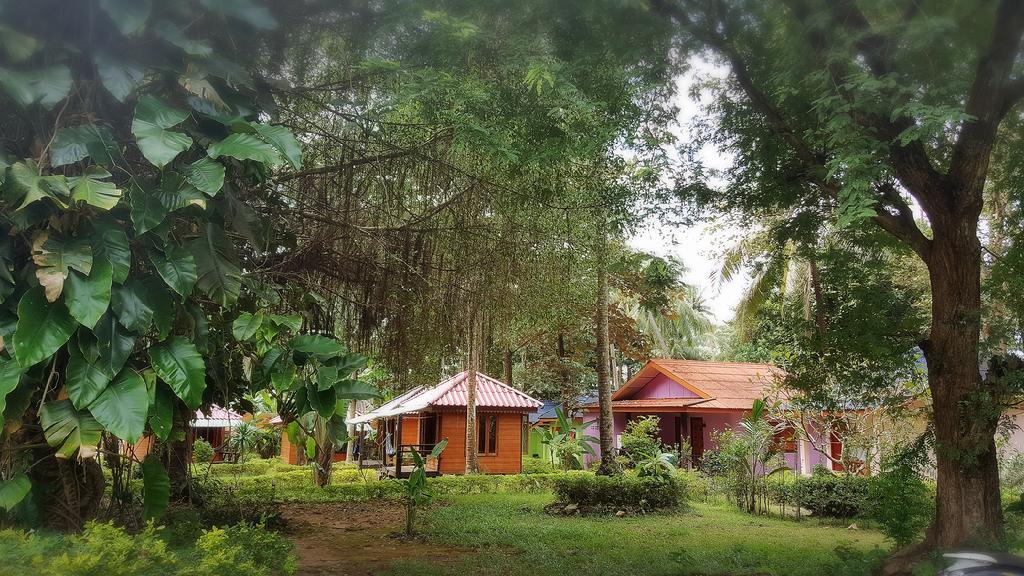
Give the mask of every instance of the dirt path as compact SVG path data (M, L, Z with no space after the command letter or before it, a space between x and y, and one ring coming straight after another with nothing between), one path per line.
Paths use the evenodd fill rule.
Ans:
M447 564L455 562L464 552L458 549L426 544L417 540L409 541L393 536L404 528L404 510L401 506L385 502L350 502L352 503L296 504L282 506L282 511L288 527L286 533L295 544L299 563L297 576L370 575L383 570L397 560L418 560L433 564Z

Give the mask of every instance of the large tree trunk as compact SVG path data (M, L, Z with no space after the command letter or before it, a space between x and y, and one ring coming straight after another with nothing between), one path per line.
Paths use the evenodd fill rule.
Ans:
M506 346L504 350L503 361L503 371L504 383L510 386L514 386L513 381L512 368L513 370L513 363L512 350Z
M166 451L164 455L164 463L169 474L171 500L176 502L191 501L191 483L190 466L192 458L193 439L191 433L190 417L193 413L183 403L179 403L175 411L171 438L165 443Z
M607 261L607 234L603 231L598 241L596 324L595 331L597 343L597 374L600 411L599 432L601 459L597 474L614 475L618 470L615 460L611 382L609 376L610 345L608 323L608 284Z
M932 393L937 463L937 508L935 521L929 532L928 544L944 548L960 547L966 544L991 545L1004 538L996 449L994 437L1001 410L1000 399L991 388L982 382L979 370L979 349L981 302L980 274L981 252L975 224L961 218L954 225L937 226L929 266L932 294L932 324L930 337L923 347L928 365L929 386Z
M477 421L476 406L477 374L480 368L480 361L482 341L482 328L481 313L478 309L472 313L470 322L469 343L469 358L467 368L468 373L467 378L466 436L465 457L466 466L465 474L479 473L479 467L477 453Z

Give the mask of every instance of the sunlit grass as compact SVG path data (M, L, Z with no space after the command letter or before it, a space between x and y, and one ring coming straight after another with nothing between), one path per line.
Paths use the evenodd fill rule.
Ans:
M446 505L435 507L425 515L424 532L429 541L448 546L470 547L472 551L455 564L439 567L413 562L395 564L385 573L397 575L460 573L551 575L556 574L629 574L774 575L869 574L875 560L885 554L887 545L880 533L872 530L850 530L810 520L800 522L747 515L726 504L694 503L689 511L665 515L584 518L549 516L542 509L553 497L543 494L492 494L457 496L446 499Z

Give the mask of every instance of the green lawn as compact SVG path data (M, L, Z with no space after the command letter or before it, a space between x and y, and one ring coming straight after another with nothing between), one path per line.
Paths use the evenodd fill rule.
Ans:
M481 573L517 575L616 574L773 575L869 574L872 560L884 551L887 544L878 532L871 530L851 530L810 520L801 522L748 516L725 504L694 503L688 512L638 517L551 517L541 510L552 498L550 494L482 494L447 497L444 502L425 513L422 531L431 543L470 549L457 562L440 567L412 560L394 564L384 574L400 575Z

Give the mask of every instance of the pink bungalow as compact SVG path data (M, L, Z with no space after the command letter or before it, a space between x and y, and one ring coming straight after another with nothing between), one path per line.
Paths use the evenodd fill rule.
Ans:
M783 374L781 370L769 364L661 359L652 359L631 379L613 394L614 433L618 447L627 422L636 417L652 415L660 419L662 442L667 445L678 445L684 440L690 440L693 463L699 463L705 451L717 449L714 432L733 428L750 410L754 401L765 396ZM832 467L830 460L813 448L810 442L797 439L791 433L780 435L779 441L784 445L786 466L802 474L810 474L814 466L820 464ZM597 438L599 410L597 403L583 405L584 420L590 422L587 433Z

